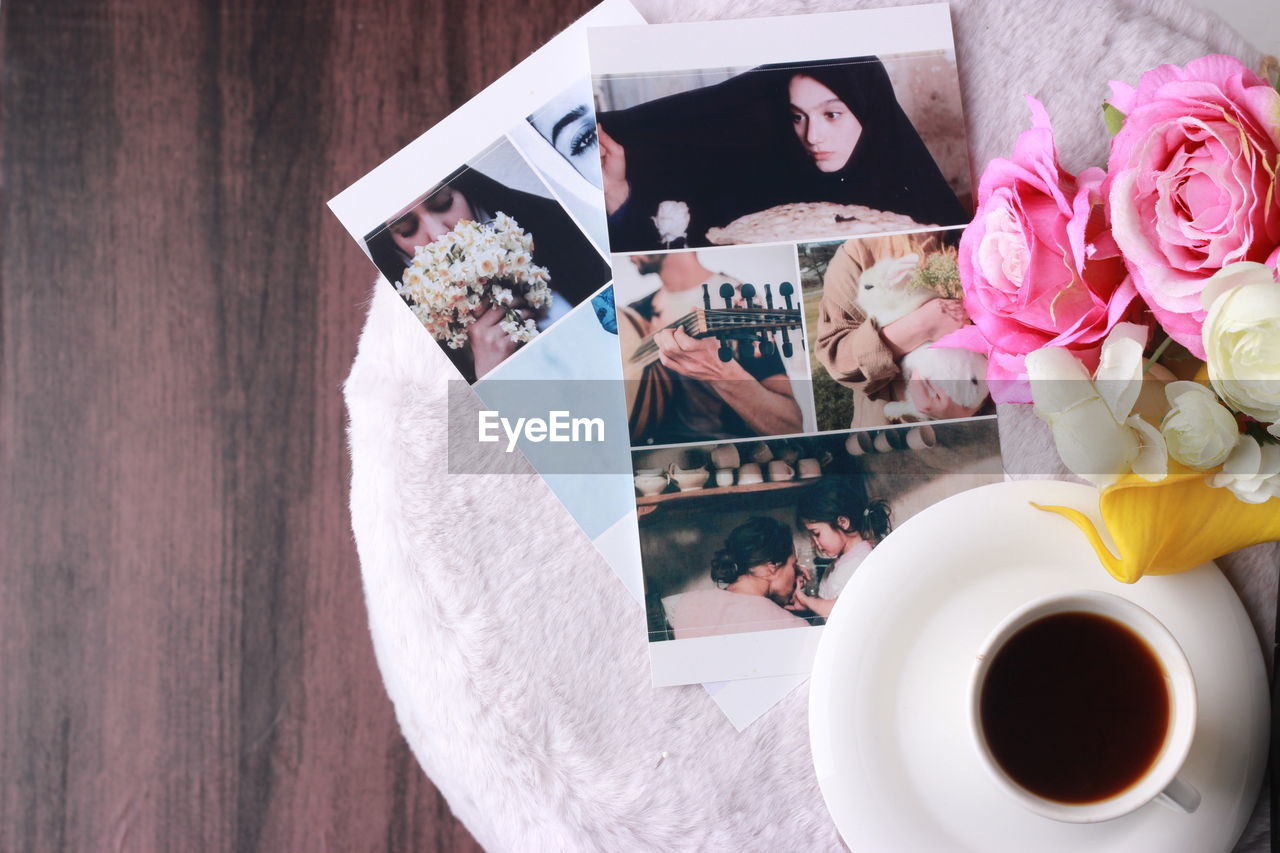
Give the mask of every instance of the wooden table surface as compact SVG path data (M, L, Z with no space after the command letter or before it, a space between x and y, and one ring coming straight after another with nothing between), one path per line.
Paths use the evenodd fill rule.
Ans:
M265 3L140 0L70 3L6 0L0 7L4 77L0 116L4 210L0 275L0 543L0 850L471 850L476 845L420 769L398 730L372 652L346 504L349 479L341 385L353 356L374 269L326 208L325 201L447 114L589 8L591 0L397 0Z

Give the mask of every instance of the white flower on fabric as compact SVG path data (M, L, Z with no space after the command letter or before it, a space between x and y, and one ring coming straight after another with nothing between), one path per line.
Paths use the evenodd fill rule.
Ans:
M1036 413L1051 426L1060 457L1071 471L1103 489L1131 471L1152 482L1166 478L1168 466L1166 445L1160 431L1132 412L1143 383L1143 351L1148 330L1133 323L1119 323L1111 330L1103 345L1098 369L1092 379L1084 365L1065 348L1045 347L1026 355L1026 364Z
M1211 384L1220 397L1232 408L1266 424L1270 433L1280 439L1280 287L1270 267L1259 263L1239 262L1224 267L1207 281L1201 294L1202 301L1208 312L1202 327L1202 337Z
M1261 445L1251 435L1240 435L1234 448L1223 464L1222 470L1210 479L1210 486L1229 489L1239 500L1257 505L1280 495L1280 445L1269 443Z
M688 205L682 201L667 200L660 203L652 219L662 241L668 245L687 236L687 229L690 222L690 213Z
M1165 386L1166 396L1171 406L1161 425L1161 432L1166 442L1170 456L1182 464L1197 470L1206 470L1222 464L1235 447L1239 436L1239 429L1234 416L1218 399L1210 389L1196 382L1176 381Z

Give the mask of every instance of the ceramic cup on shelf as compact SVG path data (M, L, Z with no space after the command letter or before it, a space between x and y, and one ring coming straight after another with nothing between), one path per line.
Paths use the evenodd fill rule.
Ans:
M881 453L888 452L893 449L888 433L883 431L876 434L873 443L874 450Z
M1075 823L1095 823L1121 817L1154 800L1186 815L1197 810L1202 796L1182 772L1196 728L1197 698L1195 681L1185 654L1169 630L1150 612L1122 597L1092 589L1046 595L1017 608L996 626L977 650L969 682L969 727L980 761L997 787L1030 811L1053 820Z
M763 482L763 478L760 464L753 462L742 464L738 471L738 485L749 485L758 484Z
M694 491L702 488L709 476L709 472L706 468L680 469L673 464L670 474L672 480L676 482L681 491Z
M931 448L935 446L937 442L935 430L929 424L917 427L913 427L906 433L906 446L911 449L916 450Z
M795 477L795 470L786 462L780 459L776 459L769 462L767 468L768 479L773 482L789 481Z
M847 438L845 442L845 449L848 454L855 457L864 455L872 449L868 439L869 433L852 433Z
M808 479L820 477L822 472L819 460L815 458L804 458L797 461L799 479Z
M737 468L741 462L739 452L737 446L730 444L720 444L712 450L710 455L714 467L718 469L730 469Z
M634 478L635 487L644 496L653 496L659 494L665 489L669 482L667 476L659 471L658 473L640 473L651 469L640 469Z
M762 465L767 463L774 458L773 452L769 445L765 442L759 442L752 447L751 452L751 457L753 461Z
M733 485L734 481L735 470L733 467L717 468L715 475L715 479L716 485L721 487Z

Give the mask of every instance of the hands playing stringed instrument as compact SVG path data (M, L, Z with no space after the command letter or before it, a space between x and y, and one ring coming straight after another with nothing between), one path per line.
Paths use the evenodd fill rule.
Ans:
M779 361L777 371L763 377L746 369L739 359L776 358L779 349L787 357L795 351L789 332L800 328L800 311L792 306L793 285L785 282L778 288L788 307L775 310L771 285L765 285L765 307L755 305L756 287L747 283L737 288L727 282L718 289L726 308L713 310L707 284L703 284L703 306L644 337L625 361L628 377L628 400L633 437L643 438L663 420L673 391L673 378L665 371L706 384L716 397L736 413L755 435L789 434L802 430L801 415L787 376ZM774 338L781 335L781 348Z
M653 335L652 340L657 349L659 362L664 366L684 376L709 382L750 378L750 374L735 360L724 361L719 357L720 342L714 338L696 338L690 335L680 326L660 330Z

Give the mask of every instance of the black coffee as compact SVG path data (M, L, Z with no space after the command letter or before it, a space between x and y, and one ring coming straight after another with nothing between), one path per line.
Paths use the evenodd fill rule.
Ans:
M1068 612L1046 616L1015 633L996 654L982 688L980 710L984 736L1000 767L1021 786L1042 797L1068 804L1090 803L1118 794L1142 777L1161 751L1169 721L1170 699L1161 665L1148 645L1124 625L1094 613Z

